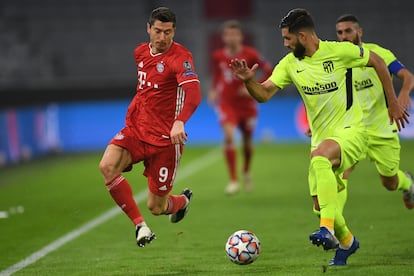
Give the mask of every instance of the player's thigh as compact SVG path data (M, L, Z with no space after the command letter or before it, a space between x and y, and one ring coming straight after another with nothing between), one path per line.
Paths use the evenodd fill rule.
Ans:
M257 122L257 114L255 113L248 113L241 116L240 120L239 127L241 131L244 136L251 136L253 133L255 129Z
M233 141L234 139L235 134L236 126L233 122L228 121L220 123L223 130L226 141Z
M134 164L143 161L145 157L148 145L148 144L139 139L136 134L134 128L130 127L126 127L119 131L110 142L110 144L116 145L126 150L129 154L129 161L128 165Z
M400 157L400 144L398 135L394 135L396 136L386 138L370 136L368 142L368 155L371 160L374 161L377 170L380 175L388 177L396 175L399 169Z
M109 181L118 174L122 172L131 162L131 156L129 152L124 148L120 146L113 144L109 144L105 150L102 158L100 162L100 169L104 176L105 180Z
M311 157L315 154L324 156L332 162L340 164L334 169L338 193L346 188L346 183L343 179L345 169L341 168L341 166L345 166L362 155L361 152L366 152L366 137L365 132L363 132L358 129L347 128L340 131L335 130L324 138L322 142L316 145L312 143L310 149ZM308 181L310 195L314 198L317 194L317 183L313 174L312 170L309 170ZM349 141L351 137L355 137L353 141Z
M173 187L179 165L181 158L183 152L184 146L180 144L174 144L169 146L161 147L153 147L153 152L149 157L144 160L144 164L145 168L144 173L148 180L148 187L150 192L158 196L162 196L166 195L170 192Z
M102 157L102 158L101 162L108 163L109 163L116 166L117 167L121 166L124 164L128 165L131 161L131 156L127 149L124 148L120 146L113 144L109 144L106 148Z
M219 119L219 121L222 127L225 125L230 124L236 126L237 126L238 122L237 110L236 109L234 106L224 104L222 105L217 106L216 111L218 115Z
M367 135L364 129L354 127L356 128L346 128L335 131L335 132L332 136L327 139L335 140L339 144L340 148L340 165L335 170L337 174L340 174L351 167L358 162L366 157L367 149Z

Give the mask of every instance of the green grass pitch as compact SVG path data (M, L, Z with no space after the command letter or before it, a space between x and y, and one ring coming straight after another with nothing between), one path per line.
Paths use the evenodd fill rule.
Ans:
M138 204L147 222L158 238L145 248L138 248L135 243L134 227L123 213L119 213L56 248L32 264L25 266L12 275L307 275L408 275L414 271L414 210L408 210L404 207L400 192L389 192L382 187L374 165L367 160L362 161L351 176L349 183L349 194L345 214L349 227L360 240L361 247L355 255L351 256L346 267L325 267L333 254L311 245L307 236L318 227L318 220L312 212L312 203L308 194L307 175L309 150L307 144L260 144L256 146L253 164L254 191L250 193L243 191L232 197L224 195L224 188L227 183L227 175L220 146L188 146L185 150L173 192L180 193L183 188L190 187L195 194L187 217L179 224L171 224L166 216L154 217L147 211L145 199ZM106 190L98 168L101 153L81 153L44 158L25 164L0 169L0 211L8 211L9 217L0 219L0 276L9 267L21 261L50 244L114 208L115 204ZM230 262L225 255L224 246L229 235L240 228L254 231L261 241L262 253L253 265L239 266ZM146 183L141 164L125 175L132 185L135 194L145 193ZM402 141L401 169L414 171L414 141Z

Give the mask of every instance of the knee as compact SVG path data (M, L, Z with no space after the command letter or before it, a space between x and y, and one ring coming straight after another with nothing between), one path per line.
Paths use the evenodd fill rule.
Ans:
M102 174L107 171L107 165L101 160L99 164L99 169Z
M389 191L393 191L397 189L398 185L398 177L387 177L381 176L381 180L384 187Z
M318 149L313 150L310 154L311 159L316 157L320 157L324 158L329 159L327 153L323 150L316 148Z
M397 185L396 183L388 182L384 182L382 183L385 188L389 191L393 191L397 189Z
M311 159L315 158L316 157L320 158L319 157L328 159L332 164L333 165L339 165L341 160L341 149L338 143L332 140L324 140L317 148L312 151L310 155Z
M234 144L234 140L232 136L227 136L227 134L224 138L224 144L227 146L233 146Z
M115 167L103 161L102 160L99 164L99 169L101 173L106 181L109 181L115 177L118 173L115 168Z
M109 168L111 167L107 165L109 164L106 164L102 159L101 162L99 164L99 168L100 172L104 175L112 169Z

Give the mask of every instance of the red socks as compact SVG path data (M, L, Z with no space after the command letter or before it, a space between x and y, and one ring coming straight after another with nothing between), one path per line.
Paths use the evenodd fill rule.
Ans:
M252 147L250 145L245 147L244 148L244 165L243 172L249 172L251 160L252 155L253 151Z
M225 155L227 162L228 167L230 176L230 179L233 181L237 181L236 166L236 152L235 148L230 146L226 146L225 149Z
M167 205L168 203L167 210L167 214L174 214L178 212L178 210L182 209L187 203L187 201L186 196L182 195L169 195Z
M115 177L109 182L105 184L110 194L119 207L125 212L132 222L136 225L144 221L136 203L133 197L132 189L126 179L121 175Z
M234 147L226 146L225 149L225 155L227 163L230 176L230 180L235 181L237 181L237 177L236 158L236 151ZM252 154L253 150L251 146L248 146L243 148L244 157L244 161L243 172L248 172L250 168Z

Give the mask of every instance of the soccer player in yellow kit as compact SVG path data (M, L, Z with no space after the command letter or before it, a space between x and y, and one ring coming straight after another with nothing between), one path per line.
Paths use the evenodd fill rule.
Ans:
M279 91L290 84L294 84L302 98L305 105L312 135L311 148L311 159L309 169L309 187L315 187L320 207L320 229L309 236L312 243L316 245L322 245L325 250L337 248L339 244L334 232L334 225L336 217L337 191L336 178L358 161L365 157L367 145L367 137L362 122L363 113L358 101L353 100L351 72L351 67L374 67L383 85L387 98L388 108L391 120L396 122L398 129L403 128L408 121L408 114L398 103L387 68L383 60L374 53L357 45L330 41L320 41L316 34L313 20L310 14L304 9L293 9L281 20L280 27L285 46L291 50L275 67L271 76L262 83L258 83L254 78L258 65L248 67L245 60L234 59L231 63L233 71L245 84L250 94L259 102L266 102Z
M408 209L414 208L414 186L412 174L399 170L400 152L400 143L396 124L389 124L387 105L381 82L373 68L352 68L352 76L355 95L363 110L363 123L366 129L368 137L368 144L367 155L375 164L383 185L389 190L399 190L403 192L403 201ZM402 65L392 52L375 44L362 42L362 29L359 24L359 20L353 15L345 14L338 18L336 24L336 30L339 41L348 41L374 52L382 58L388 67L389 72L402 80L402 85L398 100L405 109L411 108L411 101L409 95L414 86L414 78L411 72ZM330 261L329 265L346 265L348 257L359 248L359 241L352 234L347 227L344 220L335 220L335 234L340 243L339 247L336 251L334 258ZM344 174L344 178L338 180L341 188L337 196L337 212L342 213L347 197L347 179L353 168L349 168ZM314 200L314 207L317 214L319 208L316 195L312 195Z

